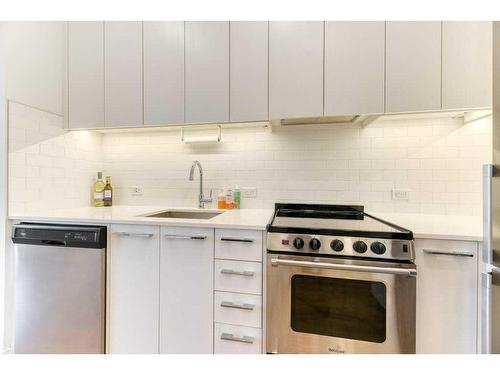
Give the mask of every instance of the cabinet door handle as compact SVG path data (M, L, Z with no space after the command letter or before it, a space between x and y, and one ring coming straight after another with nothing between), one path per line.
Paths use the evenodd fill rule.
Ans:
M154 234L152 233L144 233L126 232L113 232L114 235L116 235L124 237L139 237L150 238L154 236Z
M474 257L474 254L470 252L452 251L449 252L437 250L427 249L423 249L423 252L428 254L435 255L455 256L462 257Z
M255 273L252 271L238 271L231 269L222 269L220 272L223 274L234 275L250 277L253 277Z
M236 242L253 243L254 241L254 239L249 238L245 238L227 237L221 237L221 241L232 242Z
M222 339L220 340L225 340L239 342L250 344L253 344L255 340L255 337L249 336L238 336L228 333L222 333L220 338Z
M208 237L207 236L195 235L196 236L181 235L169 234L165 234L164 237L170 239L178 239L197 240L204 240Z
M220 305L222 307L232 308L236 309L249 310L253 310L255 306L256 305L250 304L237 304L232 302L226 301L222 301Z

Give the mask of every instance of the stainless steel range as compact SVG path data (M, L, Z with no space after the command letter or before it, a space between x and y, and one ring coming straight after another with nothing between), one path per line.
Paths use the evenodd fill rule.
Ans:
M363 206L292 204L276 204L273 218L267 229L267 285L266 352L271 353L415 353L416 297L416 268L414 262L414 245L412 232L365 213Z

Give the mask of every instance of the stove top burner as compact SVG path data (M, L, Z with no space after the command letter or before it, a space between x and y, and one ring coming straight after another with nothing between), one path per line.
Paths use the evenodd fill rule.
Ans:
M363 206L355 205L332 205L276 203L274 215L271 222L267 227L268 237L268 251L288 252L337 256L346 256L412 260L414 255L413 246L413 233L409 230L375 217L366 213Z

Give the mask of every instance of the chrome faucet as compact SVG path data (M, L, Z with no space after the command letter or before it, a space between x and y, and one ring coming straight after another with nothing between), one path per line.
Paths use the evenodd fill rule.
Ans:
M205 198L203 192L203 171L201 163L198 160L194 160L190 170L189 176L189 180L192 181L194 180L194 171L196 166L198 166L199 171L200 175L200 181L199 202L199 208L204 208L204 204L207 203L211 203L212 201L212 190L210 190L210 196L209 198Z

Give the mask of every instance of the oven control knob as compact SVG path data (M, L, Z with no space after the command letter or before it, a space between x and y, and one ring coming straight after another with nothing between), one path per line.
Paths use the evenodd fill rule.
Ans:
M295 249L302 249L304 245L304 240L301 238L298 237L293 240L293 245Z
M320 249L321 245L321 243L319 239L314 238L310 240L309 245L312 250L316 251Z
M367 244L362 241L355 241L353 245L353 249L358 253L365 253L367 250Z
M370 246L371 251L375 253L376 254L381 255L385 253L386 251L386 247L383 243L379 242L373 242Z
M330 245L331 249L337 252L339 252L343 250L344 246L343 242L341 240L336 239L332 241L331 241Z

